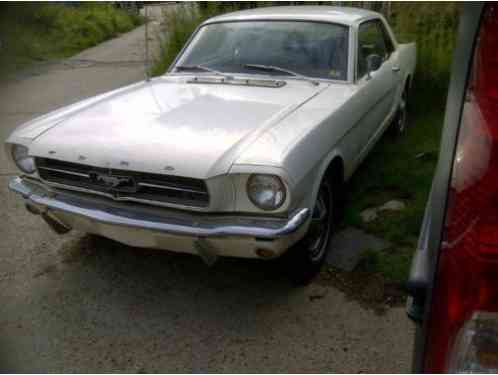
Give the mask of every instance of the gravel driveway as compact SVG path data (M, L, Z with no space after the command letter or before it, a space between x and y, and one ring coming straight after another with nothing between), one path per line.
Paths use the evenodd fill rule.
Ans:
M0 370L19 372L293 372L405 372L410 370L413 329L402 308L394 308L381 315L365 309L332 287L316 283L304 288L295 289L268 264L257 261L225 259L208 269L198 257L134 248L76 233L61 237L52 233L40 219L27 213L21 201L8 191L7 184L15 170L0 151L0 203L3 211L0 232ZM38 115L83 98L143 79L143 49L144 31L143 27L84 52L69 60L42 67L0 85L0 140L4 140L14 127Z

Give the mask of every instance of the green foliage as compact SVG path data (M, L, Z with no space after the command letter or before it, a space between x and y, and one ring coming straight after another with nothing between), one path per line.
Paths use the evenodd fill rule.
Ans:
M358 271L373 273L380 273L385 277L387 281L401 283L405 282L410 268L412 249L408 248L392 248L381 251L366 250L363 254L362 259L357 268Z
M14 4L3 4L0 8L0 39L2 43L2 52L0 56L0 67L14 69L36 60L44 60L69 56L81 50L95 45L105 40L132 29L143 22L142 18L136 15L132 15L107 3L86 3L76 6L68 6L51 3L30 3Z
M417 66L415 83L417 87L426 90L445 90L448 84L450 73L453 51L455 46L459 15L459 6L455 3L432 2L422 3L395 2L389 20L400 42L417 42Z

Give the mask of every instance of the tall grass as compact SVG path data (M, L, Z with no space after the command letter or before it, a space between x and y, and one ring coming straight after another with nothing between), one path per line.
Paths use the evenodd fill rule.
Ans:
M455 3L450 3L431 2L423 3L395 2L389 20L400 42L417 42L417 66L415 84L417 90L440 93L446 90L448 85L459 16L459 6Z
M0 68L10 67L14 69L36 60L43 60L69 56L81 50L95 45L105 40L116 36L120 33L128 31L143 22L141 18L116 8L108 3L83 3L73 6L50 3L9 3L0 5L0 39L2 46L0 53Z

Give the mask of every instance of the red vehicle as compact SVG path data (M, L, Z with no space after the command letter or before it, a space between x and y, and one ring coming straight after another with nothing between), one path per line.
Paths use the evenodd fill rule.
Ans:
M427 207L417 252L413 261L409 285L412 296L408 303L408 315L419 323L417 329L414 362L414 371L435 373L448 372L498 372L498 3L467 3L463 7L448 96L440 157Z

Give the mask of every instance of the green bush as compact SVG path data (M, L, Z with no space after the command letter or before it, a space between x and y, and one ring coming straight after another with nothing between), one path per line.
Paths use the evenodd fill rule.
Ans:
M114 27L114 31L118 33L126 32L127 31L133 28L135 25L132 19L129 15L122 13L114 13L112 19L112 26Z
M44 6L36 10L33 14L33 25L39 26L39 29L45 32L50 32L53 26L61 16L61 11L63 11L62 7L54 6Z

